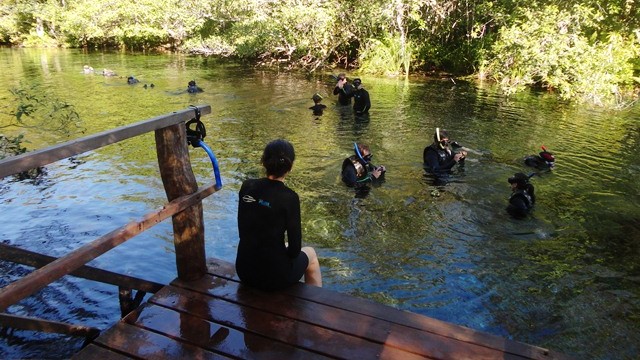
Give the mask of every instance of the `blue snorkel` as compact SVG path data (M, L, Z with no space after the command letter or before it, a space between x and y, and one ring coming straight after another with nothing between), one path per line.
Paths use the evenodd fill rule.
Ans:
M216 191L217 190L219 190L222 186L222 182L218 164L218 162L214 154L210 148L200 139L199 138L194 146L195 147L202 147L208 155L212 163L215 179L216 186L215 184Z
M203 123L200 120L200 112L198 108L194 107L195 109L196 116L185 124L187 136L187 143L195 148L196 147L202 147L208 155L212 163L215 179L215 189L220 190L222 186L222 182L218 162L212 150L205 144L203 140L206 135L206 130ZM195 124L195 129L190 128Z
M356 155L362 160L365 165L366 163L367 165L368 161L364 159L359 150L358 146L356 142L354 142L354 147Z

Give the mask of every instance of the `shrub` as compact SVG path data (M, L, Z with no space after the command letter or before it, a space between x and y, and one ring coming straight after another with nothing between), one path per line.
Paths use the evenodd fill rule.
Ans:
M603 105L624 105L625 85L633 84L633 59L638 57L640 48L637 39L629 39L617 33L611 33L607 36L599 36L605 40L592 40L595 36L590 36L586 29L596 28L601 15L591 9L577 4L571 12L558 9L554 6L548 6L540 10L525 10L521 19L511 26L505 27L500 30L498 39L490 51L489 60L483 65L483 71L499 83L505 93L511 94L530 86L534 86L556 91L562 99L575 99Z

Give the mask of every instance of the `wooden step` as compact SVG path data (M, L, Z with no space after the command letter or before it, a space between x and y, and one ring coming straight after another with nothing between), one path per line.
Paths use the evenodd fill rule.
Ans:
M106 359L136 358L143 359L190 358L291 359L408 359L535 359L539 360L568 359L565 355L470 329L321 288L297 284L283 291L265 292L242 285L237 277L233 263L210 258L208 262L208 273L201 279L189 282L176 279L152 296L149 300L95 340L74 358L91 359L103 353Z

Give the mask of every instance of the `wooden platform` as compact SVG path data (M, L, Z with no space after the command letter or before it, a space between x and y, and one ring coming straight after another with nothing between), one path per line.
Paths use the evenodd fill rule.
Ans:
M189 283L176 280L158 292L145 303L95 340L76 355L73 359L205 359L228 358L257 359L313 359L318 358L373 359L568 359L563 354L490 335L423 316L402 311L369 301L327 290L301 284L281 292L266 293L240 285L232 264L211 258L208 262L209 273L203 279Z

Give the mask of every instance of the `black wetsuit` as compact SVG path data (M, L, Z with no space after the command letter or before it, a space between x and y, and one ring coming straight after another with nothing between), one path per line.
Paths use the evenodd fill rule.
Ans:
M337 86L336 85L333 91L333 95L338 95L338 102L342 105L350 105L351 103L351 99L354 89L352 85L348 83L345 83L342 89Z
M265 290L281 289L299 281L303 275L309 263L307 255L301 251L301 223L299 198L297 194L280 181L263 178L243 181L239 194L238 219L238 226L240 239L236 261L236 271L243 283ZM288 243L288 247L285 244L285 231Z
M509 204L507 208L507 212L513 216L518 218L526 216L529 212L533 206L535 202L535 198L533 185L529 184L527 190L517 189L514 191L509 199Z
M444 171L449 170L457 163L454 159L454 153L448 149L444 149L440 148L437 144L433 144L426 147L423 152L423 161L425 166L428 167L431 172L436 173Z
M195 85L189 85L187 89L187 92L190 93L200 93L204 91L203 89Z
M322 104L315 104L315 105L309 108L309 109L313 110L313 114L317 116L323 115L323 112L326 107L326 105Z
M361 88L362 89L357 89L351 94L354 98L354 103L353 108L356 114L364 114L369 112L367 111L371 108L371 104L369 94L365 89Z
M538 155L531 155L524 158L525 165L536 168L540 170L550 169L554 167L554 162L548 161Z

